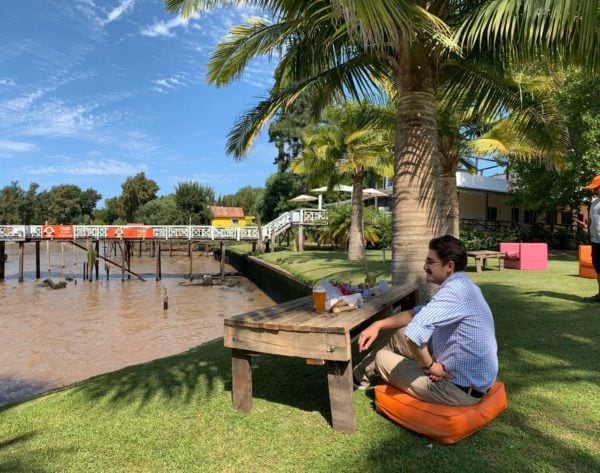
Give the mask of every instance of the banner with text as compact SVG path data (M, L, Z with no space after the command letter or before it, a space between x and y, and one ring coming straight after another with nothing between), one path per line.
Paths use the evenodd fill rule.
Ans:
M74 239L74 225L42 225L42 238L47 239Z
M153 238L153 227L141 227L123 226L125 227L109 228L107 230L107 237L110 239L149 239Z

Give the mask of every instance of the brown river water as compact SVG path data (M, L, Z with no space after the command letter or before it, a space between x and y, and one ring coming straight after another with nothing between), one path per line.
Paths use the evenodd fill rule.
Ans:
M35 280L35 244L25 244L25 281L18 283L18 244L6 243L7 260L4 282L0 281L0 406L30 398L45 391L128 366L179 353L223 335L223 317L271 306L275 303L246 278L231 277L228 284L206 287L195 285L203 274L219 273L219 262L210 257L193 252L193 282L188 281L189 259L184 252L174 252L172 257L162 251L162 281L155 281L155 260L146 255L131 257L131 270L143 276L146 282L132 278L122 283L120 269L112 266L108 282L102 261L100 264L100 281L82 281L82 267L86 253L69 245L51 241L48 253L45 241L40 245L41 279ZM72 277L65 289L51 289L41 283L48 276L56 282ZM168 310L163 309L164 288L168 294ZM235 271L226 265L225 271Z

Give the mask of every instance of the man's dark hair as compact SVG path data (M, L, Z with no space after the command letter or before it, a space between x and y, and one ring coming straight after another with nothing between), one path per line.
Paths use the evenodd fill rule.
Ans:
M463 243L458 239L450 235L444 235L430 240L429 245L429 249L435 251L443 264L446 264L450 261L454 261L455 271L464 271L467 264L467 258L466 249Z

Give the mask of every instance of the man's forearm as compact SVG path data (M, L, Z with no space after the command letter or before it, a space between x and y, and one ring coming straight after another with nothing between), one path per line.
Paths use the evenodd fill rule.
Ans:
M422 368L427 369L431 367L434 361L432 357L426 344L422 347L420 347L411 340L410 338L406 337L406 339L410 348L413 359L419 364Z
M411 309L397 313L385 318L375 322L380 330L393 329L403 328L411 322L415 312Z

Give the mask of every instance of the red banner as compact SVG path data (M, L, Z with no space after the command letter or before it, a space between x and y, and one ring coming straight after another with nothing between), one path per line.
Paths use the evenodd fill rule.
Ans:
M74 239L74 225L42 225L42 239Z
M123 226L125 227L109 228L107 230L107 237L110 239L149 239L153 238L153 228L149 227L145 227Z

